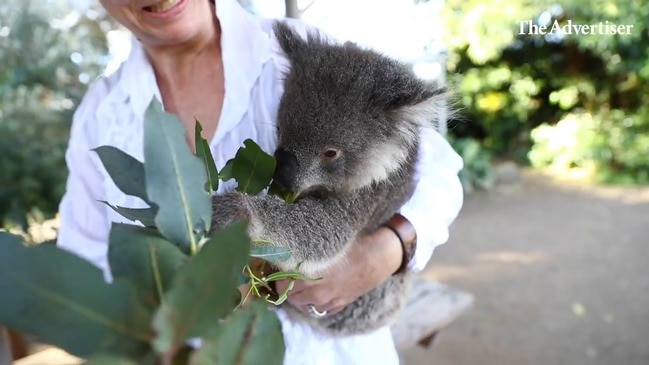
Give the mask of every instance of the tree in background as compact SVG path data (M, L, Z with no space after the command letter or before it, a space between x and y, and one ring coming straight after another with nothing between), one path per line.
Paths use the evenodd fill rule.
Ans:
M107 50L105 35L110 26L100 9L76 9L70 6L70 2L62 0L41 1L27 0L6 0L0 7L0 114L0 226L11 224L25 225L27 213L41 212L46 218L57 211L59 201L63 193L67 174L64 157L73 112L91 82L99 75L107 60Z
M316 0L311 0L306 6L300 7L297 0L284 0L285 10L285 17L290 18L300 18L304 12L306 12L308 9Z
M555 1L495 0L446 0L446 14L448 43L450 47L448 70L451 75L456 75L463 118L453 122L452 133L459 138L473 138L480 141L485 150L501 158L511 158L524 163L532 162L535 166L560 165L567 167L586 167L592 169L600 180L612 182L649 182L649 108L649 3L639 0ZM518 34L521 21L529 20L538 25L552 25L556 20L562 27L570 20L575 24L596 24L603 22L634 25L632 35L540 35Z

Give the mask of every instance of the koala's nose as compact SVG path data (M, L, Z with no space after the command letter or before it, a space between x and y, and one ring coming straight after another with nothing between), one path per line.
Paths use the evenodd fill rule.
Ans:
M298 161L296 156L290 152L280 148L275 151L275 158L277 163L274 175L274 181L283 188L294 193L297 189L296 182L298 167Z

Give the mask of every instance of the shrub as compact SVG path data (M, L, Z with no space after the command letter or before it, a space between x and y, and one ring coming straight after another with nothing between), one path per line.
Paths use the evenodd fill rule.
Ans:
M11 222L25 226L27 212L40 211L47 217L53 216L64 189L66 175L64 153L68 138L72 113L87 88L87 84L99 74L107 51L104 34L105 24L99 21L104 15L92 9L72 9L67 1L59 0L44 2L17 0L7 0L0 7L0 110L0 195L0 226L6 226Z
M464 168L459 172L459 177L465 191L468 192L478 189L488 189L492 187L494 183L494 177L491 159L491 153L484 148L477 140L469 138L462 138L458 139L450 137L450 142L455 151L462 157L464 164Z
M544 124L533 131L532 138L535 144L529 155L532 166L566 170L573 168L581 168L589 170L598 181L608 183L649 183L649 116L649 111L646 107L632 113L621 110L603 111L594 115L585 111L569 114L554 126Z

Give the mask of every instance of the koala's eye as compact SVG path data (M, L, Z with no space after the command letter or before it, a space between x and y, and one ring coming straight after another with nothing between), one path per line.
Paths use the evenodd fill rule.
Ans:
M339 157L340 153L338 150L332 149L328 149L323 152L324 157L325 157L330 160L331 160L335 159Z

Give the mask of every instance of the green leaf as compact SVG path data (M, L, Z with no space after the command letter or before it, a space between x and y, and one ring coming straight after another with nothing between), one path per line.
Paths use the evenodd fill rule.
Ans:
M75 255L51 245L26 246L15 236L0 232L0 292L2 296L0 303L0 322L19 331L34 335L43 341L57 346L79 357L87 357L96 353L107 353L137 359L151 352L149 342L153 336L150 326L152 314L139 302L134 286L123 280L116 280L111 284L105 282L101 270Z
M163 304L155 315L153 324L158 336L154 342L156 350L167 355L171 354L190 337L202 337L218 324L219 320L228 315L236 307L239 297L237 289L240 271L247 262L250 245L250 239L246 232L246 224L238 223L213 234L196 255L192 256L186 265L179 269L173 281L171 289L165 294Z
M192 154L185 140L185 130L181 121L174 115L166 113L162 110L160 103L154 98L148 108L145 115L144 140L145 169L147 184L147 192L150 198L158 207L158 212L155 218L156 226L164 236L177 245L185 252L193 253L197 250L199 239L209 231L212 213L210 196L206 193L203 187L207 178L205 169L199 158Z
M113 224L110 231L108 256L112 274L116 278L124 277L136 285L137 291L141 302L154 310L160 305L163 293L170 287L174 274L188 258L176 246L159 235L156 231L136 226L124 224Z
M283 262L289 259L291 255L291 251L285 248L266 245L261 246L255 245L251 247L250 256L254 257L273 263Z
M124 217L132 221L138 221L147 227L155 227L155 216L158 210L154 208L128 208L119 206L115 206L105 201L100 201L107 205L115 211Z
M202 128L199 121L196 119L195 130L195 135L196 155L202 160L206 170L208 180L207 181L205 190L211 195L218 190L219 182L219 175L207 140L201 136Z
M234 178L232 169L234 162L234 158L230 159L229 159L219 173L219 178L224 181L226 181Z
M146 182L144 166L141 162L124 152L112 146L101 146L94 149L111 178L115 184L123 193L141 198L144 202L149 202L146 187Z
M244 140L244 147L239 148L233 160L232 167L232 175L238 184L237 190L241 192L253 195L257 194L266 188L272 179L275 170L276 162L273 156L265 152L251 139Z
M279 365L283 363L285 345L283 339L280 323L275 313L271 311L264 302L254 302L249 306L238 310L218 326L215 326L210 334L204 337L202 346L194 355L192 364L203 365L217 364L222 365L236 364L241 365L275 364Z
M269 187L268 194L271 195L275 195L279 197L283 200L288 204L293 204L297 198L297 194L293 192L286 190L282 188L277 184L273 181L270 185Z
M239 271L237 274L237 286L243 285L248 283L250 282L250 278L247 276L243 274L243 271Z

